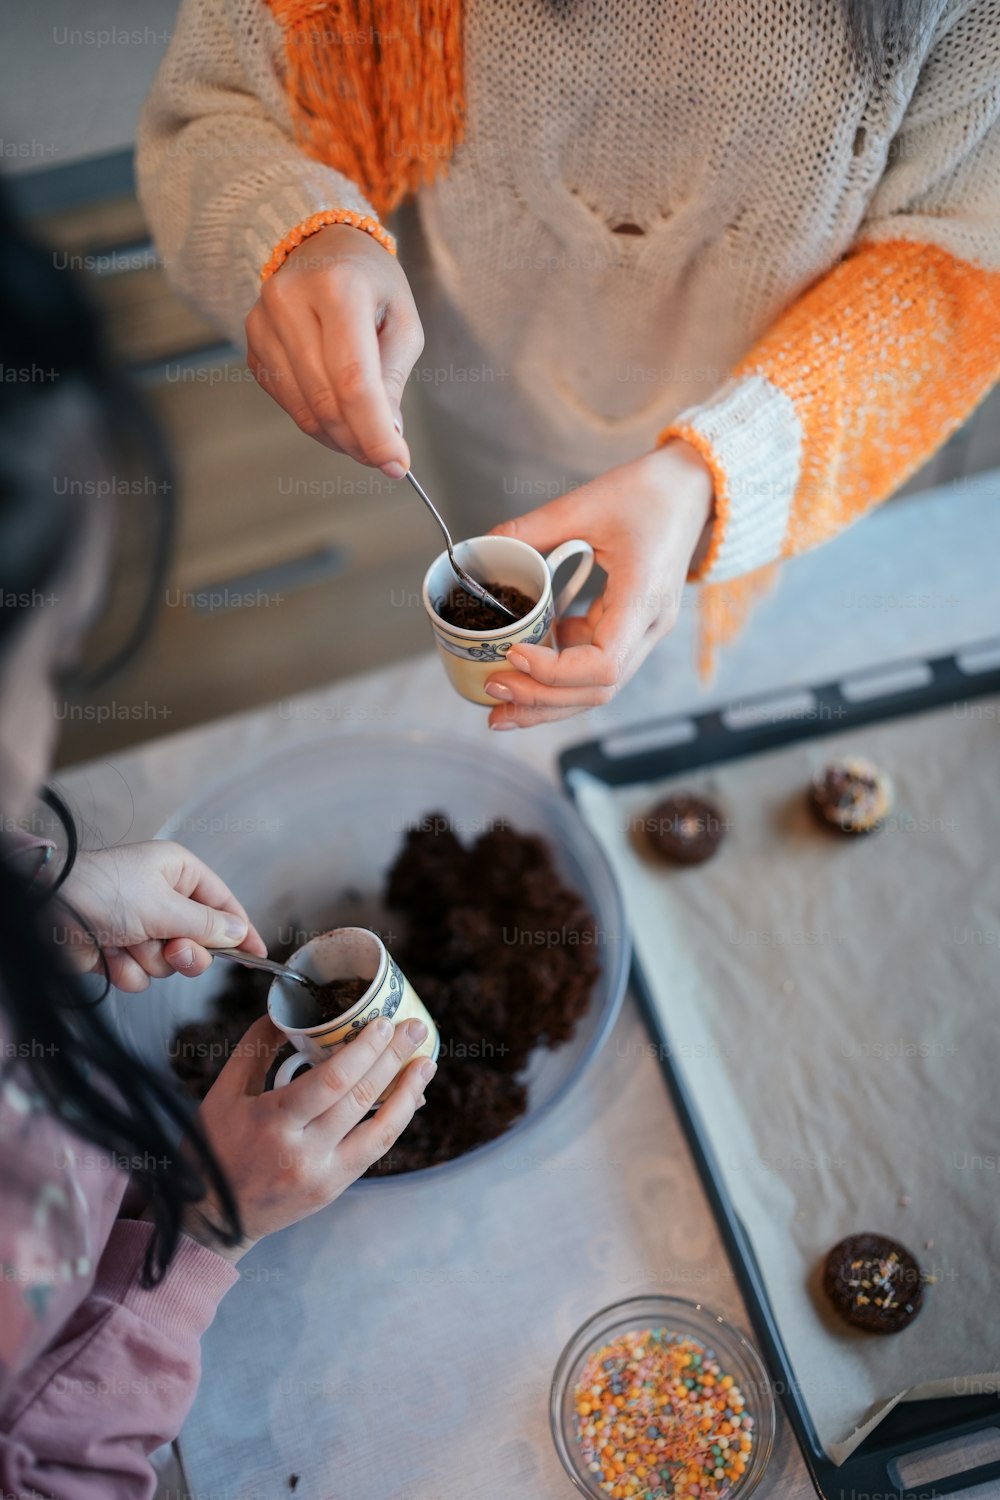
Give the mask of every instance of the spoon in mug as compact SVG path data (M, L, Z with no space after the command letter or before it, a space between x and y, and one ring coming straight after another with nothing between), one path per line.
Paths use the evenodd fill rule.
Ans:
M213 958L220 956L248 968L267 972L278 978L292 981L305 987L314 995L318 994L321 987L316 981L285 965L271 959L249 954L238 950L221 948L212 950Z
M444 537L452 569L460 586L470 595L500 614L504 619L516 622L519 617L498 600L476 580L458 563L449 531L442 517L425 491L411 471L407 470L404 476L418 494L438 524Z

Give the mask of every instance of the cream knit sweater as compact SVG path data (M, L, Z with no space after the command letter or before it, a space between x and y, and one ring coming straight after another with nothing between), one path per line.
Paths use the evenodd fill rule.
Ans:
M939 0L918 53L880 84L863 78L852 57L838 0L466 0L464 57L467 116L466 138L448 167L418 198L419 232L400 248L428 338L423 362L428 390L466 430L572 474L593 475L648 450L665 428L695 439L711 459L725 505L707 577L729 579L798 548L820 539L866 507L860 503L811 532L795 516L819 422L873 402L891 406L912 362L946 357L939 338L956 316L966 335L996 341L996 329L965 329L963 307L926 307L913 327L912 302L924 296L926 266L906 246L931 247L936 264L967 266L991 306L997 283L980 275L1000 270L1000 0ZM273 249L296 225L333 206L374 213L353 183L297 149L283 86L283 36L262 0L184 0L177 29L141 120L138 157L141 198L172 279L193 302L238 340ZM763 364L737 370L814 284L821 287L846 254L878 245L864 280L830 292L797 336L788 381ZM928 438L899 454L887 484L892 489L957 425L994 377L990 375L935 416ZM837 465L867 460L839 450L811 482L836 488ZM851 337L845 331L876 313L879 327Z

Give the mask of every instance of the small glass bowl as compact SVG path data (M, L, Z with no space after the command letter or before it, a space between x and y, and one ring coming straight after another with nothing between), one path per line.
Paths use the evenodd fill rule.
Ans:
M756 1488L766 1468L774 1443L776 1419L774 1398L765 1366L755 1348L732 1324L701 1304L678 1298L653 1295L624 1300L601 1310L580 1327L565 1347L555 1368L550 1395L550 1418L553 1437L561 1462L579 1491L592 1500L608 1500L609 1493L586 1467L575 1429L574 1391L584 1364L593 1351L631 1330L661 1328L693 1339L715 1354L724 1373L731 1374L746 1400L745 1411L754 1418L754 1440L745 1472L727 1493L731 1500L744 1500Z

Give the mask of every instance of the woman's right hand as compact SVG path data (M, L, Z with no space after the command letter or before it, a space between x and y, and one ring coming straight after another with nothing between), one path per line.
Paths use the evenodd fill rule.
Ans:
M260 384L308 435L366 465L379 468L390 478L401 478L409 465L409 452L401 432L400 402L405 383L423 347L423 332L407 279L397 259L365 232L346 224L324 228L303 241L267 281L246 320L247 364Z
M285 1088L265 1089L266 1075L286 1037L264 1016L248 1029L201 1105L200 1120L237 1199L245 1236L239 1247L224 1247L212 1230L219 1217L210 1198L190 1209L185 1232L235 1263L258 1240L327 1206L391 1148L423 1101L425 1087L437 1068L428 1058L409 1061L426 1034L425 1024L413 1019L395 1026L384 1018L369 1023L351 1043L317 1066L301 1071ZM402 1069L402 1075L392 1093L369 1120L366 1112Z

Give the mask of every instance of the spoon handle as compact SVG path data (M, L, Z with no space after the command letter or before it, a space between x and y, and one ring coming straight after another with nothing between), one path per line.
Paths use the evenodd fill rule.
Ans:
M291 980L311 989L315 987L312 980L287 966L268 958L255 956L236 949L212 949L213 957L222 957L250 969L268 972L278 978Z
M422 486L411 471L407 469L405 477L420 497L438 524L445 539L449 556L454 564L455 560L452 540L447 526L442 517Z
M449 531L442 517L425 491L411 471L406 470L405 477L418 494L437 522L445 539L452 570L460 585L467 593L484 603L509 620L516 621L518 617L476 580L458 563Z

